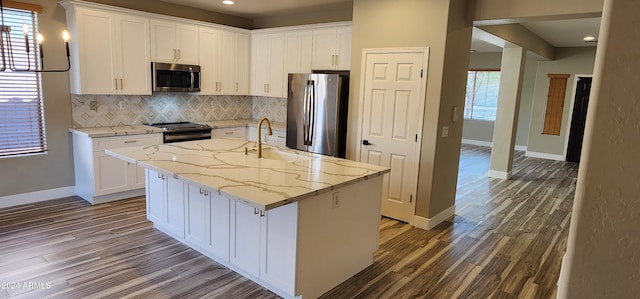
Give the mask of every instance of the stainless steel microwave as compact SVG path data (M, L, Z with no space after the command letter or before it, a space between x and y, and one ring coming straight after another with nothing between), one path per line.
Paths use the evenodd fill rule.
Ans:
M200 92L200 66L195 65L173 64L152 62L152 89L154 92L158 91L163 92L167 91L176 92Z

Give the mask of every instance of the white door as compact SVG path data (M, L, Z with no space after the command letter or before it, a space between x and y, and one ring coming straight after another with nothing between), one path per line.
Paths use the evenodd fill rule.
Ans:
M360 161L390 167L392 171L384 176L383 181L382 215L411 223L414 213L414 202L417 186L421 131L424 106L424 88L426 84L426 74L422 77L423 69L426 70L427 48L414 51L365 52L363 73L364 83L362 90L362 103Z

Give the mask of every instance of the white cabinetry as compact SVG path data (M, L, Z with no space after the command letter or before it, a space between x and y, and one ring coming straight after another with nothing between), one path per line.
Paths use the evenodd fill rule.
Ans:
M211 131L212 138L233 138L246 139L247 134L246 133L246 128L244 127L232 127L228 128L220 128L212 129L212 133Z
M201 94L246 94L248 89L248 75L249 67L248 63L249 39L247 34L233 32L216 28L200 26L199 31L199 61L201 68Z
M185 232L185 206L184 199L185 185L184 183L165 174L146 169L147 187L146 191L147 209L147 215L149 219L153 221L155 225L160 227L173 236L179 238L184 238Z
M229 199L212 192L204 188L189 184L187 188L186 205L186 216L185 239L190 243L204 251L212 254L226 261L229 259Z
M282 147L286 147L286 129L272 129L272 135L268 135L267 130L263 125L261 140L265 144ZM256 126L248 126L247 131L247 140L252 141L257 141L258 131Z
M284 33L256 33L252 35L252 69L253 79L251 84L252 95L260 96L279 97L284 97L285 84L284 61Z
M267 211L257 209L238 201L233 200L231 208L230 259L230 263L265 282L277 288L290 294L294 294L296 267L297 221L299 204L295 203L275 209Z
M150 22L151 26L151 60L155 62L190 64L198 65L198 26L170 21L152 19Z
M235 66L234 70L235 86L235 94L244 95L249 95L249 89L250 55L250 35L247 33L240 33L236 32L234 35L234 62Z
M340 27L313 30L313 70L350 70L351 53L352 28L348 26L344 26Z
M70 71L71 87L71 94L133 94L150 95L151 91L149 45L149 19L142 17L98 9L84 7L65 2L67 17L67 24L73 38L70 43L72 59L72 66Z
M144 169L132 164L105 154L105 149L133 146L154 145L162 143L162 133L124 136L91 138L83 134L73 133L74 162L76 186L76 191L79 196L93 204L122 199L144 194Z
M313 55L312 46L313 45L312 38L312 30L307 30L303 31L285 32L285 75L292 73L312 73L312 53Z

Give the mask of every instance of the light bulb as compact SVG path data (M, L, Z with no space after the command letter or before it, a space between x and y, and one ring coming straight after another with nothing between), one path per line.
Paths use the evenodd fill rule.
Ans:
M25 36L28 35L29 31L29 28L27 24L25 23L23 23L22 28L23 32Z
M63 37L64 42L68 42L70 40L70 36L67 30L64 30L62 34L62 39Z
M234 1L230 0L223 0L222 3L227 5L231 5L234 4Z
M43 35L39 33L38 34L37 32L36 39L38 43L38 44L42 44L44 40L44 39Z

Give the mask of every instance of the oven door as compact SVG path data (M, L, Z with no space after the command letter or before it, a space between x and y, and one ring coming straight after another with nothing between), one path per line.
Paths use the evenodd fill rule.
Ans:
M164 63L152 63L152 83L153 91L168 92L166 91L177 92L200 92L200 67L196 65L168 64Z

